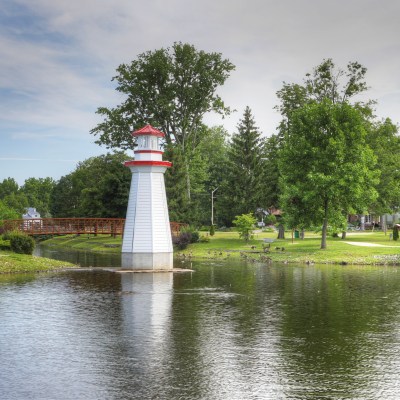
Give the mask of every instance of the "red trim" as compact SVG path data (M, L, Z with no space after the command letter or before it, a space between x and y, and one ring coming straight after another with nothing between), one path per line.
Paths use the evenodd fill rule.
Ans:
M135 154L144 153L163 154L163 151L151 150L135 150L134 152Z
M126 166L156 166L171 167L172 165L172 163L168 161L128 161L123 164Z
M150 125L149 124L140 129L132 132L132 135L135 136L148 135L160 137L165 137L165 134L162 132L154 128Z

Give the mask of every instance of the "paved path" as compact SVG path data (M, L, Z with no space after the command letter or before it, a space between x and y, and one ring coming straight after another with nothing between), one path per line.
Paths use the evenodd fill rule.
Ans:
M350 245L360 246L369 247L400 247L400 246L396 246L384 245L374 243L360 242L352 242L347 241L343 242L346 243Z

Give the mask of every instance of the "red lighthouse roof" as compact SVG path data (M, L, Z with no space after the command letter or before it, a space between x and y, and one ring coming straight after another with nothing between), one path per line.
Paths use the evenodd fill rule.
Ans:
M140 129L132 132L132 135L136 137L139 136L144 135L148 135L160 137L165 137L165 134L162 132L156 129L150 125L148 124Z

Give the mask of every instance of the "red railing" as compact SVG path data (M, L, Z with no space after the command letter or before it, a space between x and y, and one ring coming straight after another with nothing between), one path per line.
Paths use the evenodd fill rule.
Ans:
M36 219L28 219L4 220L1 227L4 232L15 230L22 231L30 235L53 235L76 234L107 234L115 236L123 234L125 219L115 218L38 218ZM170 222L172 236L178 235L182 227L187 225L182 223Z

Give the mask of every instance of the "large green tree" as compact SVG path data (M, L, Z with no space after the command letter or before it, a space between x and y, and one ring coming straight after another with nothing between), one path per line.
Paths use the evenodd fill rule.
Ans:
M351 104L362 112L366 119L372 117L372 107L375 102L371 100L366 101L362 101L359 95L368 90L365 78L367 69L357 62L349 62L345 70L336 66L332 59L324 59L322 63L315 67L311 73L307 73L302 84L284 82L282 89L277 92L277 96L280 102L275 108L280 112L282 119L279 128L279 133L282 134L289 128L291 120L292 113L311 102L319 103L325 100L329 100L332 104L345 103Z
M146 52L141 54L129 64L121 64L117 70L118 74L112 79L117 82L116 90L124 96L124 102L114 108L101 107L96 111L105 119L90 132L98 137L96 143L109 147L126 149L134 147L134 140L130 133L130 127L139 128L148 123L162 130L166 135L166 142L180 147L186 171L186 188L189 200L191 196L190 171L190 164L194 151L201 141L203 131L202 124L204 113L215 112L224 115L230 112L216 92L217 88L224 84L234 66L229 60L223 59L221 53L208 53L204 51L198 51L193 45L177 42L170 48Z
M4 199L7 196L13 194L17 194L19 190L19 186L15 179L9 177L0 182L0 199Z
M264 206L262 190L263 189L262 172L262 144L261 133L256 125L251 109L246 107L242 118L239 122L237 128L237 132L232 136L227 155L228 160L226 180L222 186L219 194L222 198L224 223L231 224L234 217L238 215L253 213L260 207Z
M322 226L321 248L326 248L326 237L328 225L336 226L348 213L362 213L376 197L377 172L374 167L376 159L367 143L367 136L364 117L360 110L346 103L334 103L326 98L319 102L311 102L291 113L288 129L284 133L280 156L281 186L282 193L281 203L285 213L293 226L297 224L301 226L311 225Z
M377 158L377 167L381 172L380 181L376 188L378 192L378 197L375 202L371 205L369 211L377 214L396 213L400 208L400 138L397 126L389 119L386 119L382 121L376 121L370 125L368 138L368 142Z
M189 223L196 225L207 225L210 223L211 211L211 193L215 188L219 187L225 178L226 174L227 154L227 133L224 128L220 126L210 128L203 126L204 131L202 135L202 139L192 158L189 172L192 186L192 195L189 203L186 189L186 172L182 152L179 146L168 146L164 156L165 159L172 161L172 167L168 169L165 176L169 211L170 211L170 220Z
M70 174L61 178L55 187L52 193L52 211L55 217L115 217L124 218L128 202L131 173L129 169L122 164L129 158L124 152L114 152L116 153L92 157L79 163L76 169Z
M29 178L25 180L24 185L20 188L21 192L25 195L28 200L29 207L35 207L41 215L43 217L50 217L51 215L50 211L51 207L51 194L54 187L56 183L54 179L49 177L45 178Z
M0 184L0 199L3 203L4 206L14 211L15 212L14 216L17 215L17 218L21 218L22 215L25 211L26 207L28 207L29 203L27 196L22 192L18 184L14 179L9 177L3 180Z
M354 109L358 111L367 129L370 125L373 119L373 106L375 102L371 100L364 101L364 98L360 96L368 89L365 78L367 69L357 62L349 62L345 69L338 68L331 59L325 59L322 63L315 67L311 73L307 73L302 84L284 82L282 89L276 93L280 102L276 109L281 113L282 117L278 130L278 134L279 146L282 146L291 129L295 113L306 108L311 105L329 102L333 105L339 105L344 104L351 105ZM305 225L307 221L301 221L306 214L300 210L305 210L306 205L300 203L296 206L291 207L291 214L286 213L285 219L289 225ZM338 215L336 219L344 222L346 218L346 213L350 211L352 207L343 206L342 214ZM370 199L373 199L375 192L371 191ZM371 188L372 180L367 186Z

